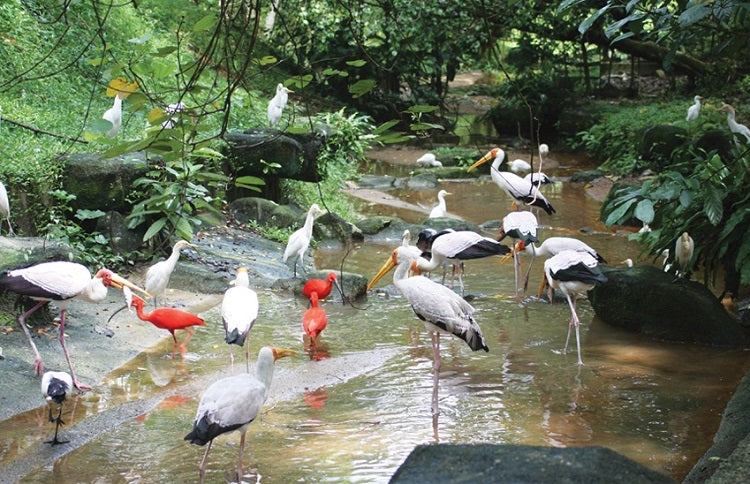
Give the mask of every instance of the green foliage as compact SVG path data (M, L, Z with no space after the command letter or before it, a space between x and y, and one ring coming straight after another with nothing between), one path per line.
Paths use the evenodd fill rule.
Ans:
M262 237L270 240L274 240L281 243L286 243L291 235L294 231L293 229L286 227L279 227L268 225L261 225L255 220L250 220L247 225L247 228Z
M645 182L640 186L619 185L614 189L601 209L601 217L608 226L628 223L634 219L650 224L652 231L634 234L630 237L643 242L649 253L656 257L665 249L673 250L675 241L686 230L696 242L695 258L705 269L706 282L722 271L726 273L728 287L736 292L736 284L750 285L750 196L746 188L750 178L750 157L747 151L735 148L728 159L723 160L714 152L693 152L693 157L682 163L676 163L668 170ZM736 272L736 280L731 276Z

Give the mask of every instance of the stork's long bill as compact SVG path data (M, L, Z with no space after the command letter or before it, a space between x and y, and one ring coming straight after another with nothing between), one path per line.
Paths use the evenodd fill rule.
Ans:
M525 250L525 244L521 239L512 246L511 250L500 259L499 263L500 265L504 264L513 257L515 253L522 252Z
M496 150L493 149L472 165L467 169L467 172L470 172L477 167L488 161L492 159L496 156Z
M391 255L385 263L378 272L369 283L366 290L369 292L374 285L386 274L394 267L397 265L397 250L394 250Z
M281 358L291 356L295 356L299 353L297 351L290 349L283 348L271 347L274 358L274 362Z
M107 281L109 286L122 290L124 286L127 287L134 291L138 292L149 298L153 297L147 291L115 273L106 269L101 269L95 276Z

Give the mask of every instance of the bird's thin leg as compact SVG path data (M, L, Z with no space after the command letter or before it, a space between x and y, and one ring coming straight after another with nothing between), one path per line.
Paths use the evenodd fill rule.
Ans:
M75 375L72 363L66 346L65 339L65 319L67 310L64 308L61 312L61 321L59 330L60 334L59 339L64 352L65 357L69 366L71 375L75 388L80 391L87 390L91 390L92 387L83 384L78 381Z
M62 409L62 403L59 408L57 419L53 419L56 423L55 433L52 441L47 442L54 446L55 445L67 443L70 441L68 440L58 440L58 435L59 427L65 423L61 420Z
M200 483L203 484L205 475L205 469L206 465L207 457L211 448L213 440L210 440L205 451L202 459L199 465Z
M30 345L35 355L35 360L33 364L34 375L41 375L43 372L43 366L41 357L28 329L25 323L26 318L28 317L41 307L49 302L47 301L41 301L29 310L18 317L19 323L27 337Z
M233 349L230 343L230 367L233 374L234 365L233 367L234 362Z
M439 415L438 394L439 369L440 367L440 350L439 352L440 340L439 333L432 331L431 335L433 350L433 370L434 368L433 383L432 408L432 415L435 416Z
M520 262L519 257L517 251L513 251L514 266L514 270L515 290L515 296L518 297L519 295L519 282Z
M248 341L244 342L246 343L246 369L247 373L250 373L249 366L249 358L250 346L250 342Z
M531 269L535 258L535 252L532 248L532 255L526 272L525 275L523 287L524 294L526 293L528 286L528 285L530 274Z
M10 219L8 216L7 221L9 229L9 235L15 235L14 231L13 230L11 224Z
M180 352L183 359L187 348L187 344L190 340L193 337L194 333L191 329L187 328L184 328L188 335L185 339L180 345Z
M463 262L461 262L459 267L458 270L458 276L462 297L464 294L464 285L462 277L464 266Z
M171 332L173 339L173 350L170 356L167 356L167 359L174 359L178 345L176 337L173 330Z
M242 461L244 450L246 435L246 431L242 431L241 435L238 460L237 473L238 482L242 482Z
M571 311L571 320L568 331L568 339L570 335L570 330L571 326L575 326L576 338L578 357L578 364L583 365L581 354L581 349L579 333L579 319L576 312L575 307L575 303L568 294L566 295ZM566 338L566 351L568 342Z

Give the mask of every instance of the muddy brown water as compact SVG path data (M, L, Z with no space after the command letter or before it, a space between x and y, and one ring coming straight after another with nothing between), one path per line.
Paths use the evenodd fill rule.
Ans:
M435 423L431 416L432 362L429 336L404 299L379 292L353 306L324 302L330 322L322 337L318 362L305 356L278 361L276 385L289 391L268 404L261 418L250 426L244 460L246 481L284 482L297 481L386 482L415 445L429 443L502 443L559 446L599 445L609 447L655 470L681 480L710 444L728 399L750 362L747 351L657 342L613 328L598 320L585 299L579 302L584 367L577 366L575 351L561 354L570 313L566 303L517 302L509 297L514 291L512 264L501 266L493 259L466 263L466 293L471 294L490 352L472 353L463 342L443 337L439 393L440 415ZM146 411L106 430L25 476L23 482L176 482L197 480L197 465L204 449L185 442L205 381L228 367L228 350L223 341L218 307L201 313L208 325L198 329L185 358L171 361L163 357L171 351L171 339L165 339L108 376L96 393L74 398L64 413L62 435L85 431L86 418L138 400L156 399ZM540 214L541 237L574 234L597 249L613 264L628 257L639 261L640 247L597 223L599 203L585 196L581 187L558 182L543 191L559 212L552 217ZM438 188L449 190L448 210L476 223L502 217L510 202L490 180L446 181L434 190L390 192L414 203L432 206ZM262 344L269 344L304 349L300 319L307 303L288 294L258 289L262 312L250 338L252 360ZM43 406L0 423L0 467L33 451L48 452L40 443L52 434ZM209 457L207 477L210 482L232 480L240 437L235 433L217 438ZM345 270L373 275L397 242L386 244L363 244L346 254ZM424 220L425 214L359 202L365 213L394 214L414 223ZM315 264L320 268L340 268L344 255L340 249L318 250ZM378 361L347 363L347 375L340 366L322 367L323 362L371 354L387 355ZM535 261L528 292L533 292L541 277L541 261ZM392 281L389 275L377 287L385 287ZM245 356L236 354L240 367Z

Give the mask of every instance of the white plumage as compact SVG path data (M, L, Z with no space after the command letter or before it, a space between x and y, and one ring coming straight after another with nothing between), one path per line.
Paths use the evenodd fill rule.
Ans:
M567 250L561 252L545 261L544 265L546 280L552 288L561 290L566 297L571 311L571 316L564 350L566 354L572 327L575 327L578 358L578 364L582 365L581 349L579 331L580 322L575 309L575 296L591 289L596 285L606 282L606 278L599 267L597 259L588 253Z
M428 218L439 218L447 216L447 208L445 200L445 196L450 195L450 193L445 190L440 190L437 196L438 200L438 204L432 208Z
M508 164L510 171L518 174L527 172L531 170L531 165L524 160L520 159L515 159Z
M550 184L553 182L545 173L536 172L532 172L527 174L524 178L524 180L532 184L537 187L539 187L539 185Z
M677 270L676 274L682 277L686 277L690 269L694 250L694 242L691 236L687 232L683 232L680 238L675 242L675 262L677 266Z
M283 261L286 262L290 257L294 258L294 276L296 279L296 266L298 262L303 268L303 258L305 253L309 246L312 236L313 224L316 217L325 213L317 204L312 204L307 213L306 219L303 227L294 232L289 238L283 256Z
M194 248L196 247L185 240L180 240L173 246L171 254L168 258L153 265L147 271L145 281L145 285L146 291L150 293L154 298L155 305L158 305L158 297L161 297L166 291L171 275L175 268L179 258L181 250L188 247Z
M288 93L295 92L286 88L281 82L277 86L275 96L268 102L267 115L269 123L269 126L273 127L280 121L288 101Z
M7 222L10 236L14 234L10 220L10 207L9 200L6 188L2 182L0 182L0 218L4 218ZM0 220L0 230L2 227L2 220Z
M61 420L62 410L62 406L73 387L73 380L68 373L59 371L48 371L43 374L41 385L41 392L47 403L49 408L49 421L56 423L55 432L53 440L45 442L54 445L66 443L69 441L63 441L58 439L58 435L59 427L65 423ZM52 417L52 406L58 406L58 413L56 418Z
M443 167L442 163L436 159L436 156L432 153L426 153L417 159L417 164L429 166L434 167Z
M470 171L484 163L490 160L494 160L491 166L491 176L494 182L510 196L515 200L542 208L550 215L556 212L547 200L531 182L526 180L511 172L500 172L499 169L502 162L505 157L504 151L499 148L494 148L466 170Z
M113 106L106 111L103 115L102 118L112 123L112 128L105 134L109 138L113 138L117 136L122 122L122 100L118 93L114 98Z
M538 222L534 214L528 211L518 211L516 212L511 212L503 218L503 225L497 240L502 240L506 236L530 244L537 241L537 234ZM520 268L520 257L514 249L511 253L514 260L514 275L516 294L517 298L520 293L519 280ZM533 256L528 267L524 284L524 292L528 281L529 273L533 263Z
M255 367L255 375L241 374L221 379L210 385L202 395L191 432L184 439L198 445L209 444L199 465L200 481L204 480L206 460L214 438L224 433L238 430L241 434L237 473L238 482L242 482L242 461L247 427L258 415L267 397L273 375L275 361L286 356L292 356L297 353L291 350L266 346L260 350Z
M241 267L236 270L237 274L233 287L225 291L221 308L222 319L226 335L225 340L230 346L230 362L233 369L234 358L232 344L240 346L246 345L246 363L249 372L249 342L246 343L246 339L258 315L259 307L257 295L249 286L249 278L247 268Z
M702 97L697 94L694 98L694 104L689 107L687 111L686 121L690 122L696 120L699 115L701 107L701 103Z
M742 135L750 142L750 129L746 126L735 121L735 111L734 107L726 103L721 106L720 111L727 111L727 121L731 132Z
M186 106L181 100L181 102L169 104L164 110L164 114L172 116L171 115L182 112ZM175 127L177 119L173 117L163 122L161 126L164 129L171 129Z

